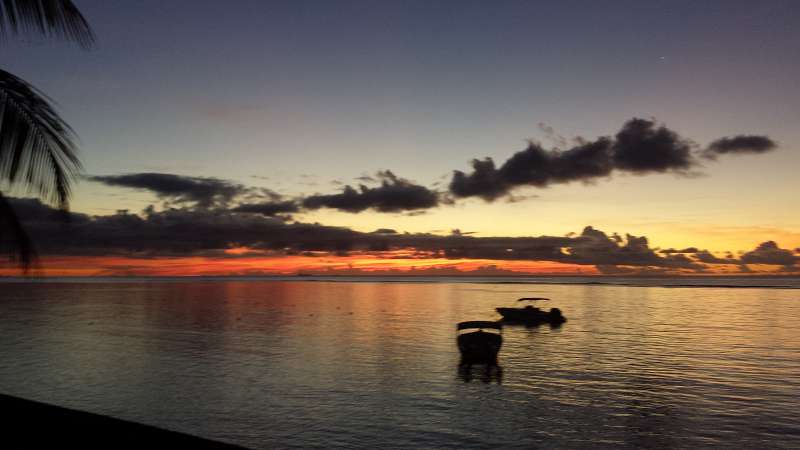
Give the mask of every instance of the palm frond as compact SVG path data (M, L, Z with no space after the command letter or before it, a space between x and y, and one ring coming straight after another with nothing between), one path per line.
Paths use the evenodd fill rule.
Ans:
M58 115L51 105L47 97L23 80L0 69L0 181L5 181L12 187L21 185L64 209L68 207L72 180L78 177L82 168L77 156L74 131Z
M9 34L38 33L48 37L54 37L76 42L84 48L88 48L92 46L95 40L94 35L88 23L73 2L69 0L1 0L0 5L0 37Z
M21 268L26 272L30 269L36 260L37 256L32 242L25 230L8 200L0 192L0 254L8 253L12 261L18 261Z

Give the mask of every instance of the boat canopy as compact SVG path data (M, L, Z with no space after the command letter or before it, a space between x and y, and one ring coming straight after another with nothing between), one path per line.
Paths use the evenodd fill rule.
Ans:
M551 300L549 298L537 297L526 297L518 299L518 301L547 301Z
M467 322L462 322L457 325L457 329L460 330L473 328L477 328L482 329L482 328L491 329L502 330L502 324L498 322L492 321L465 321Z

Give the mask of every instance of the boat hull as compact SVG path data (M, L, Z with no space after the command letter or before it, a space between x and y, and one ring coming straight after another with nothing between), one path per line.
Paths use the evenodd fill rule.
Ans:
M458 336L457 341L461 356L461 365L480 364L485 364L496 365L498 353L502 345L502 336L498 334L483 332L485 331L474 331L476 332L465 333Z
M541 324L545 323L553 325L558 325L566 322L566 318L561 315L560 311L556 309L549 311L543 311L537 308L496 308L497 312L501 314L504 322L531 324Z

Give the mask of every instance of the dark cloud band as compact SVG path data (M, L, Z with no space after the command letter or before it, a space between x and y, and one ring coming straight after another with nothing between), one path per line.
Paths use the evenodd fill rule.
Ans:
M608 274L626 267L654 270L703 272L712 264L764 264L796 269L800 263L800 257L769 240L738 258L716 258L705 250L695 253L659 252L649 246L648 239L642 236L607 234L592 227L586 227L580 234L567 236L507 237L478 237L462 233L446 235L398 233L387 228L366 234L346 228L304 223L292 223L258 214L249 214L226 210L173 209L157 212L149 209L141 216L124 212L103 216L70 213L70 222L61 221L62 213L34 199L8 199L42 255L65 255L124 256L145 258L170 256L219 255L229 248L247 247L255 251L267 251L285 254L332 254L343 255L353 252L379 253L394 250L413 250L414 257L427 258L545 261L594 266Z
M233 208L232 211L235 212L259 214L270 217L274 217L284 214L296 213L300 211L300 207L296 202L289 200L285 201L271 201L256 203L245 203Z

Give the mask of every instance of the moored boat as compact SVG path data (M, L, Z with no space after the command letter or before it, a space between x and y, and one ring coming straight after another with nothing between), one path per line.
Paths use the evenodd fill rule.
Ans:
M496 310L503 318L503 322L517 323L521 323L529 325L536 325L546 323L553 325L559 325L567 321L559 308L552 308L548 311L529 305L522 308L516 308L504 307L496 308ZM517 301L548 301L548 298L534 297L522 298Z
M457 342L461 355L460 366L475 364L497 365L497 356L502 344L502 324L497 322L489 321L468 321L457 324Z

